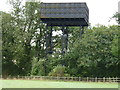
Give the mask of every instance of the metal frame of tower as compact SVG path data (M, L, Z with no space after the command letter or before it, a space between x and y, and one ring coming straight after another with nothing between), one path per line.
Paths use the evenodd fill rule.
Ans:
M53 53L52 48L52 34L53 28L54 26L58 26L61 27L62 33L62 38L61 36L62 44L62 54L63 54L67 51L68 45L68 30L69 32L68 27L71 26L79 26L80 28L80 35L81 37L84 32L84 29L82 29L86 26L88 26L89 16L89 10L86 4L87 3L41 3L41 10L40 17L43 22L47 24L46 27L46 33L45 37L46 41L46 54L51 54ZM47 28L50 27L50 30Z

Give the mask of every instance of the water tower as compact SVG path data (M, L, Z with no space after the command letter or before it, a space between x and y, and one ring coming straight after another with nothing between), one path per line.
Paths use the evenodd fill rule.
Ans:
M46 24L46 51L47 55L49 52L51 55L52 51L52 39L51 41L52 35L52 29L54 26L58 26L61 27L62 33L63 31L62 40L62 53L65 53L66 49L67 51L68 33L68 27L73 26L83 27L88 26L89 20L89 10L86 3L82 2L84 3L41 3L40 14L40 18L44 24L45 22ZM51 30L48 30L48 27L51 27Z

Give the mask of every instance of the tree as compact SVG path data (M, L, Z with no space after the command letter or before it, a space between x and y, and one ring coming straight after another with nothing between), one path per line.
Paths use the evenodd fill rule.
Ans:
M66 72L72 76L83 76L100 77L119 76L118 73L120 73L117 68L120 67L120 61L118 60L119 56L118 54L120 49L116 48L119 46L118 39L119 39L118 26L111 26L107 27L103 26L94 27L90 29L86 28L84 29L84 33L80 38L80 28L74 27L75 28L71 27L69 29L69 41L68 50L63 56L59 53L61 49L61 35L54 35L52 39L53 41L53 45L52 45L54 53L51 55L46 55L45 48L46 40L45 36L47 32L46 31L46 25L41 22L39 17L40 11L39 12L40 7L40 3L38 2L28 2L27 1L25 5L22 4L21 0L15 0L11 1L12 8L12 12L8 14L2 12L2 29L3 37L2 42L3 46L2 50L3 54L2 59L3 59L3 63L2 63L4 71L3 73L5 76L12 75L43 75L62 76L66 76ZM53 31L59 31L60 29L59 27L55 27L54 26ZM48 32L49 30L51 28L48 28Z
M115 19L118 23L119 25L120 23L120 13L116 12L118 13L114 14L112 18L116 18Z
M19 67L20 70L17 71L20 72L24 75L30 74L32 66L32 58L34 57L44 57L44 45L41 45L45 43L44 37L45 33L44 24L41 23L39 17L40 10L39 12L40 3L38 2L26 2L26 3L24 6L21 1L22 0L11 0L10 2L12 6L12 10L10 14L6 14L5 18L1 21L3 21L3 41L4 43L2 44L6 44L3 49L6 48L7 48L6 54L5 52L3 56L4 58L8 57L7 59L12 62ZM5 33L7 35L4 35L4 31ZM5 65L4 69L6 67ZM12 69L14 69L13 67ZM37 56L36 55L37 53Z
M3 77L6 77L8 75L15 75L19 73L18 71L17 73L18 67L15 63L16 59L15 61L14 56L15 47L14 40L15 40L14 33L14 29L11 23L10 23L12 19L11 15L3 12L1 12L2 20L1 24L2 30L2 69L3 73L2 71Z
M35 33L39 27L40 20L39 22L38 17L38 12L39 14L38 9L39 3L31 2L27 2L24 7L21 3L23 3L19 0L14 0L16 1L12 1L11 3L13 7L13 12L12 10L11 14L13 18L13 23L12 23L14 27L15 33L16 38L15 41L16 45L16 49L15 53L16 52L14 56L17 61L17 64L24 72L26 74L30 73L31 67L31 61L33 56L32 51L32 45L31 43L33 39ZM21 57L21 58L18 57L22 56Z
M99 77L118 76L118 67L117 63L119 62L118 60L118 56L114 56L111 50L112 50L111 44L112 45L113 43L115 38L113 37L118 36L118 30L117 26L110 26L109 28L104 26L100 26L98 27L94 27L93 29L89 29L85 31L85 33L82 37L82 39L78 37L75 41L72 48L71 47L71 51L67 53L66 54L63 59L66 67L68 67L68 73L73 76L88 76ZM113 71L114 69L114 73ZM112 74L111 72L112 70Z

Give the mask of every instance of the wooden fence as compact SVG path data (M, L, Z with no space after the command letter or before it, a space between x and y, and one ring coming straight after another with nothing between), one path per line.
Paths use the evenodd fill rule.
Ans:
M86 77L59 77L45 76L16 76L12 77L14 76L10 76L5 79L20 79L33 80L57 80L61 81L59 80L64 81L79 81L92 82L120 82L120 78L114 77L110 78L112 77L107 78L105 77L101 78L97 78L96 76L96 78Z

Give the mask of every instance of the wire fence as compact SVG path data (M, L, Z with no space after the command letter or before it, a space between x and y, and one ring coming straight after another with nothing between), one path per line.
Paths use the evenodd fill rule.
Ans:
M10 76L5 79L17 79L30 80L52 80L65 81L79 81L92 82L120 82L120 78L116 77L112 77L111 79L111 77L107 78L105 77L101 78L95 77L96 78L88 77L60 77L46 76ZM4 79L4 78L3 77L3 79Z

